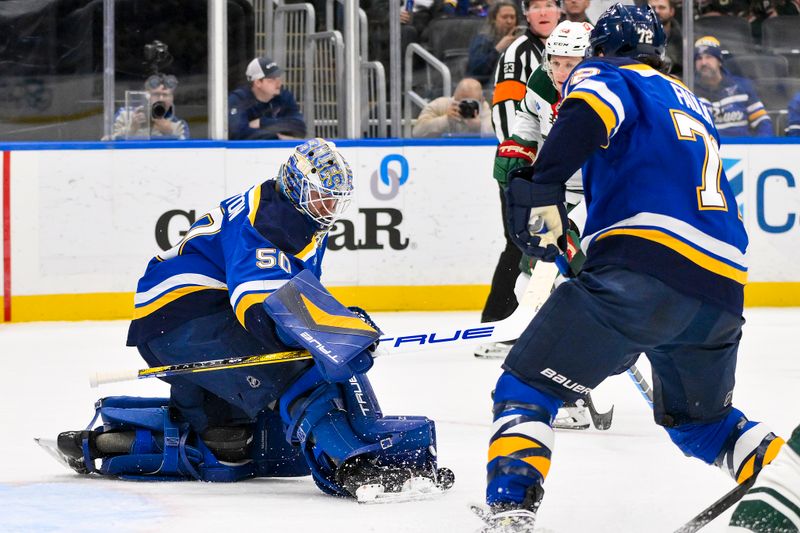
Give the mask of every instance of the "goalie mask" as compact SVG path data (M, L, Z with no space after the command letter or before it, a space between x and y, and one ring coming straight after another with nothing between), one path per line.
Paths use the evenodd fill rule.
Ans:
M545 47L545 58L542 65L543 70L547 73L557 90L561 93L561 86L564 80L557 81L554 75L554 68L551 63L552 57L565 57L578 58L575 64L584 58L593 26L585 22L562 21L553 31L547 39Z
M281 167L278 179L282 193L293 203L296 208L307 216L322 230L328 231L349 205L353 189L353 177L351 169L333 143L320 138L311 139L296 147L289 159Z

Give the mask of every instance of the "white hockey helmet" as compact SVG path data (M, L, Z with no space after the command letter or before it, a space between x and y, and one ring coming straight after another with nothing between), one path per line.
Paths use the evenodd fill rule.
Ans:
M353 191L353 176L350 167L333 142L320 138L315 138L297 146L287 162L281 166L278 181L282 192L293 204L322 230L327 232L348 207Z
M553 79L552 72L550 66L550 58L553 56L572 57L578 57L583 58L590 42L589 39L593 26L586 22L579 22L563 21L557 25L546 41L545 48L545 57L542 66L546 73Z

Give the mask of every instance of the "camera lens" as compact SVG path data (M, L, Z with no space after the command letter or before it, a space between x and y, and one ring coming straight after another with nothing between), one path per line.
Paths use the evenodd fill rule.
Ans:
M162 101L158 101L153 103L151 107L151 117L154 119L160 119L165 117L168 111L166 104Z
M459 112L462 117L468 119L476 117L479 113L480 108L480 104L478 100L472 99L464 99L459 102Z

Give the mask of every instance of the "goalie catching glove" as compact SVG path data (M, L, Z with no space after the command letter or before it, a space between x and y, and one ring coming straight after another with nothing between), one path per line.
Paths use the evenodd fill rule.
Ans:
M495 156L493 176L503 188L507 187L509 179L509 173L518 168L529 166L533 163L537 153L537 143L525 141L515 136L513 136L499 145Z
M506 218L511 239L525 254L545 261L552 262L567 249L566 231L569 226L565 204L565 185L560 183L550 184L532 182L533 167L517 168L509 173L509 185L505 192L507 204Z

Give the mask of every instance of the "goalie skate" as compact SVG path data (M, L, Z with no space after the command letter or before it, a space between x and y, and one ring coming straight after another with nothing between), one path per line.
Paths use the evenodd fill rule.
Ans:
M59 450L56 439L42 437L34 437L34 441L47 453L57 461L73 471L83 474L88 474L88 469L87 469L83 459L76 459L68 456Z
M474 356L478 358L493 359L504 359L508 354L513 346L515 341L505 341L503 342L494 342L482 344L475 349Z
M358 503L366 504L389 503L396 503L429 499L443 493L445 490L436 485L432 479L424 477L411 477L401 486L399 491L391 492L387 492L386 487L380 483L361 485L355 492Z
M344 487L360 503L394 503L427 499L441 494L452 486L455 478L453 472L447 468L416 469L393 466L377 466L364 457L345 464L341 469L339 476Z

